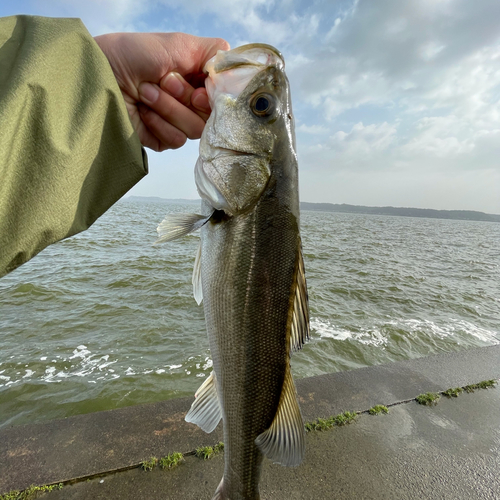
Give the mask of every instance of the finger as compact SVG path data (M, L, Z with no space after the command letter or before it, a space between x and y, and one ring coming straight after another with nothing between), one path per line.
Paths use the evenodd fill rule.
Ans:
M229 50L230 46L225 40L218 38L199 37L181 33L165 33L163 34L157 34L158 39L163 46L166 52L170 54L171 59L170 64L170 70L174 69L179 73L183 75L202 75L204 67L207 61L216 54L218 50ZM180 48L176 53L171 52L172 46L176 46Z
M169 94L187 107L188 107L195 112L205 121L207 120L210 113L210 107L207 99L200 98L198 97L200 93L192 86L179 74L175 72L170 72L160 80L160 88Z
M184 133L189 139L197 139L201 137L205 122L198 114L184 105L176 99L162 90L156 85L146 82L139 85L139 94L142 102L146 104L167 123L169 123Z
M143 145L159 152L168 149L177 149L183 146L187 140L187 136L183 132L164 120L161 116L148 107L143 105L139 105L138 109L143 122L147 129L147 133L142 134L142 141Z
M192 107L197 110L198 114L203 118L207 120L211 112L211 108L209 102L207 93L205 88L199 88L195 89L191 97Z
M191 96L194 90L194 88L184 80L184 78L178 73L174 72L170 72L163 77L160 81L160 88L169 94L174 97L180 102L186 106L189 106L191 103Z

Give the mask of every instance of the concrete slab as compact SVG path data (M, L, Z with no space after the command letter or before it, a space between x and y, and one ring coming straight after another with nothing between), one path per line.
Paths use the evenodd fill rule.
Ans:
M337 499L412 500L416 498L462 500L500 498L500 389L491 389L463 395L451 401L445 398L432 408L419 405L414 401L390 408L389 414L376 416L361 415L356 423L322 432L310 432L307 436L307 451L304 463L298 468L285 468L265 461L260 489L262 500L310 500ZM187 458L185 463L172 470L154 469L151 473L136 469L64 487L45 496L46 500L124 499L175 500L210 500L223 473L223 455L204 461L193 456Z
M184 421L184 417L191 405L192 398L183 398L164 402L76 416L40 424L18 426L0 431L0 461L2 472L0 476L0 494L7 491L24 489L33 484L38 485L57 483L112 470L134 466L151 456L164 456L173 451L190 451L198 446L212 444L222 439L222 425L218 427L212 434L208 435L195 426Z
M221 426L210 436L182 420L193 399L185 398L160 403L73 417L41 424L14 427L0 431L0 494L13 489L24 489L33 484L51 484L132 467L150 456L163 456L174 451L189 452L201 445L213 444L222 438ZM500 377L500 345L362 369L300 380L297 384L302 411L306 420L333 415L345 410L365 411L376 403L389 405L413 399L422 392L438 391ZM426 449L419 456L420 442L433 444L433 429L441 424L426 425L415 418L423 409L413 402L407 408L417 408L408 414L395 418L407 405L395 408L388 417L362 417L359 422L392 422L388 429L377 429L370 424L371 433L354 434L340 449L337 441L329 443L330 435L350 436L351 428L362 429L364 424L358 423L342 434L335 429L329 433L308 435L308 454L314 469L325 470L323 479L334 489L336 483L348 485L353 477L347 472L343 483L341 471L352 471L352 465L334 458L344 454L371 448L371 453L386 453L388 462L394 462L394 449L381 446L389 432L409 435L405 446L413 451L414 463L411 467L417 472L426 474L421 480L426 480L432 471L426 472L421 460L425 458ZM123 482L133 495L128 497L109 492L104 498L156 498L154 492L142 494L141 489L156 488L165 499L165 486L148 485L157 474L161 483L179 476L179 482L170 484L181 498L210 498L222 475L216 469L221 458L206 462L188 458L195 466L183 466L175 471L146 473L136 470L121 473L86 483L101 485ZM498 397L478 408L471 398L485 398L478 393L460 398L454 409L472 404L470 412L484 412L490 425L479 429L475 419L465 418L466 408L456 420L454 414L445 416L464 435L485 432L484 440L493 451L488 462L482 450L475 453L468 466L484 463L477 472L488 477L489 471L498 469L498 429L500 425ZM292 487L306 495L312 485L308 478L308 458L305 464L292 471L278 467L280 475L289 480ZM440 456L435 449L432 455L436 464L451 467L456 453ZM84 487L80 484L63 488L65 498ZM194 481L201 490L197 493L181 490ZM382 478L399 469L395 465L384 473L380 467L377 474ZM376 477L377 461L363 467L373 470L370 477ZM421 430L422 436L409 432L408 427ZM98 495L98 490L88 495L74 498L87 498ZM500 390L480 391L486 394L499 394ZM404 478L407 469L403 467L398 474ZM380 498L363 494L356 490L362 498ZM379 443L379 448L370 445L371 439ZM452 440L457 438L453 433L447 436ZM349 448L350 443L357 443L354 449ZM445 402L436 408L447 408ZM363 479L359 478L356 484L363 484ZM343 492L335 490L340 499ZM277 466L269 465L269 471ZM135 478L130 484L127 478ZM328 452L330 446L334 455Z
M306 420L333 415L345 410L364 411L376 404L392 404L412 399L423 392L445 390L452 387L460 387L483 380L500 378L500 345L474 349L382 365L308 378L296 381L303 415Z

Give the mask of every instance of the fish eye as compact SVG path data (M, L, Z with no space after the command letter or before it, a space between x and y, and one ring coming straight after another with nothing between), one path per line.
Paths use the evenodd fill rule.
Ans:
M253 98L251 104L251 108L253 113L258 116L265 117L271 115L274 109L272 97L266 94L259 94Z
M257 112L266 112L270 105L268 99L264 97L259 97L256 102L255 104L255 108Z

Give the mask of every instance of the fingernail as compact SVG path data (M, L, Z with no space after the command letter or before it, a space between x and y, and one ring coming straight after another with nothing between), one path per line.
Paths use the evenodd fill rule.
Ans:
M139 93L142 101L148 104L153 104L157 101L159 94L159 89L151 83L144 82L139 85Z
M163 81L162 87L170 94L174 97L180 97L184 92L184 86L181 80L182 76L177 73L172 72L172 73L167 74Z
M208 98L206 94L204 93L199 93L194 97L192 101L192 105L198 109L205 112L210 113L211 110Z

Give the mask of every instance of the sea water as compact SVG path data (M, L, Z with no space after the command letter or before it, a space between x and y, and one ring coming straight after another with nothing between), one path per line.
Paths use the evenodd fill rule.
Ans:
M198 211L198 205L124 200L115 205L87 231L49 247L25 265L0 280L0 427L39 421L192 395L210 372L212 367L202 308L192 298L191 275L199 238L196 234L159 246L151 246L156 238L155 228L167 213ZM292 357L292 372L298 378L500 343L500 224L496 223L302 211L301 229L311 316L311 341Z

